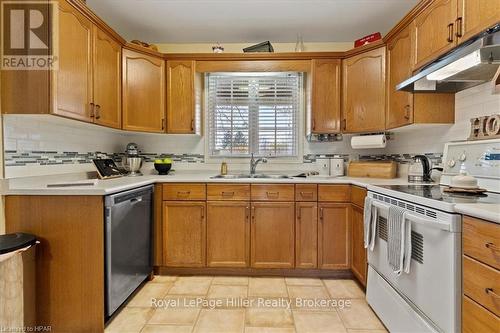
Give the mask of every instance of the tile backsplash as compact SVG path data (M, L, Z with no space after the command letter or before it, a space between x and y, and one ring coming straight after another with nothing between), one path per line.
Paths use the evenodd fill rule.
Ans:
M91 160L101 153L120 161L127 142L137 142L147 163L157 158L170 156L174 162L201 168L213 167L204 162L205 140L203 136L187 135L152 134L121 131L49 115L3 115L4 143L4 162L6 178L28 175L38 175L79 171L93 171ZM405 127L394 131L385 149L352 150L350 146L350 135L345 135L343 141L332 143L315 143L303 142L303 163L283 165L283 170L289 167L296 169L310 169L318 158L342 157L346 161L350 159L375 160L380 159L390 159L405 163L412 159L414 155L424 153L436 164L440 164L445 141L464 140L469 136L469 119L476 116L499 113L500 107L500 95L491 94L491 84L488 83L457 93L456 100L455 125L432 125L421 127ZM279 167L278 161L262 168Z

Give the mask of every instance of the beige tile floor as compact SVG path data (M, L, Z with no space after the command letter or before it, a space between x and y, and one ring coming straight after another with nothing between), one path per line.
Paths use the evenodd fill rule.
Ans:
M105 333L133 333L206 332L221 333L225 332L258 333L347 332L345 333L386 332L384 327L365 301L363 291L353 280L335 280L306 278L222 277L197 276L190 277L156 276L153 280L145 284L122 309L107 326Z

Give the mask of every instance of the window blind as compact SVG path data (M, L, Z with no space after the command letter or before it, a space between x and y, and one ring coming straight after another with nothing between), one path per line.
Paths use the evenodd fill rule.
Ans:
M291 157L297 155L298 135L298 118L300 106L300 95L302 87L302 73L211 73L207 74L208 90L209 154L214 157L221 156L246 157L253 153L258 156Z

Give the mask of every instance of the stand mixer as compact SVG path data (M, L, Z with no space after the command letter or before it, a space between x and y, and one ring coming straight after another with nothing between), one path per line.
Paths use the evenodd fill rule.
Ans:
M141 176L143 175L140 171L143 162L142 157L139 156L139 151L137 143L130 143L126 145L125 155L122 159L122 165L124 169L128 172L127 176Z

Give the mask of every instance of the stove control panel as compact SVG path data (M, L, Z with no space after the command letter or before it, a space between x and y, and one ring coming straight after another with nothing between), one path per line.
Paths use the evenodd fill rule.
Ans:
M492 140L468 141L458 142L454 142L446 144L444 154L444 170L443 174L453 175L458 174L463 171L470 175L480 178L491 178L500 180L500 139Z

